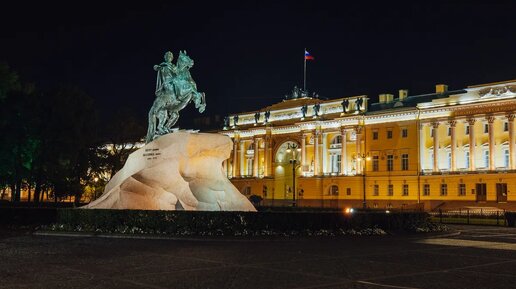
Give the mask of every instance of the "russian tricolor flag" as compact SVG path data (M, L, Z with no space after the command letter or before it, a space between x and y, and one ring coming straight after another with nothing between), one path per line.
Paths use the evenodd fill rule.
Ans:
M311 55L310 54L306 49L305 52L305 60L314 60L314 57Z

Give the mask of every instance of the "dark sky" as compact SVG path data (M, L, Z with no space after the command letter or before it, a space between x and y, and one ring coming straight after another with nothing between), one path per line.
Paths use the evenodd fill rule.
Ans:
M177 56L179 50L186 50L196 64L191 71L200 91L206 92L208 105L205 113L209 115L253 110L281 101L294 85L303 86L303 48L307 48L316 60L308 63L308 88L319 93L321 97L335 98L366 93L374 99L378 93L396 93L399 88L408 88L412 94L433 92L436 83L445 83L455 90L469 85L516 79L516 7L513 1L417 1L405 2L383 1L378 3L366 1L328 5L321 1L270 2L264 1L204 4L200 2L146 1L136 4L118 4L86 2L82 4L71 1L59 4L42 1L34 3L18 1L14 4L0 4L0 62L6 62L27 81L35 82L39 87L49 88L61 83L77 85L95 98L104 115L120 106L130 107L146 123L146 114L154 99L155 73L151 67L161 62L165 51L170 50ZM190 108L182 113L183 118L199 115Z

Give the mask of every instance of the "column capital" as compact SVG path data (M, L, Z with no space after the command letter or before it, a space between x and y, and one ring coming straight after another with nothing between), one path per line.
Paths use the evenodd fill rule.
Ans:
M457 122L456 121L455 119L450 119L449 118L448 123L450 127L455 127Z
M515 114L511 112L512 113L508 113L506 116L509 122L510 122L514 121L515 115Z
M485 118L488 122L489 124L493 124L493 123L495 119L495 117L491 115L487 115Z
M431 122L431 126L434 128L438 128L440 123L438 123L440 122L436 120Z
M354 128L354 129L356 133L357 134L361 134L363 129L363 126L359 125L356 125Z
M477 120L473 117L469 117L466 121L469 125L474 125L476 121Z

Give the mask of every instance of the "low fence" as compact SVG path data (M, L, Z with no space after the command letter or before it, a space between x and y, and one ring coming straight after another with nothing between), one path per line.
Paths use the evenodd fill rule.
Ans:
M435 222L439 222L445 224L461 224L484 225L503 226L507 226L506 211L501 209L472 208L462 208L460 209L450 209L448 210L440 209L436 212L430 212L431 219Z

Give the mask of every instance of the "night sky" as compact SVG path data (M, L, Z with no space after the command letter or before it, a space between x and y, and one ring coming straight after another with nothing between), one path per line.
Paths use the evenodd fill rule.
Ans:
M469 85L516 79L516 6L513 1L452 1L417 4L421 0L404 3L390 1L350 3L343 1L338 5L328 5L321 1L297 1L277 3L263 1L207 4L185 1L181 4L170 1L115 4L87 2L83 5L72 1L59 4L42 1L33 4L17 0L16 4L0 4L0 62L6 62L26 80L44 89L63 84L79 86L95 99L104 117L120 106L129 107L146 126L146 114L153 101L156 75L151 67L161 62L165 51L171 50L177 58L178 50L186 50L196 64L191 71L199 89L207 94L207 115L225 114L258 109L280 101L295 85L302 86L304 47L316 58L308 66L308 89L328 99L367 93L374 101L379 93L396 93L399 88L409 88L410 95L433 92L436 83L445 83L455 90ZM198 116L191 106L182 113L179 126L190 116Z

